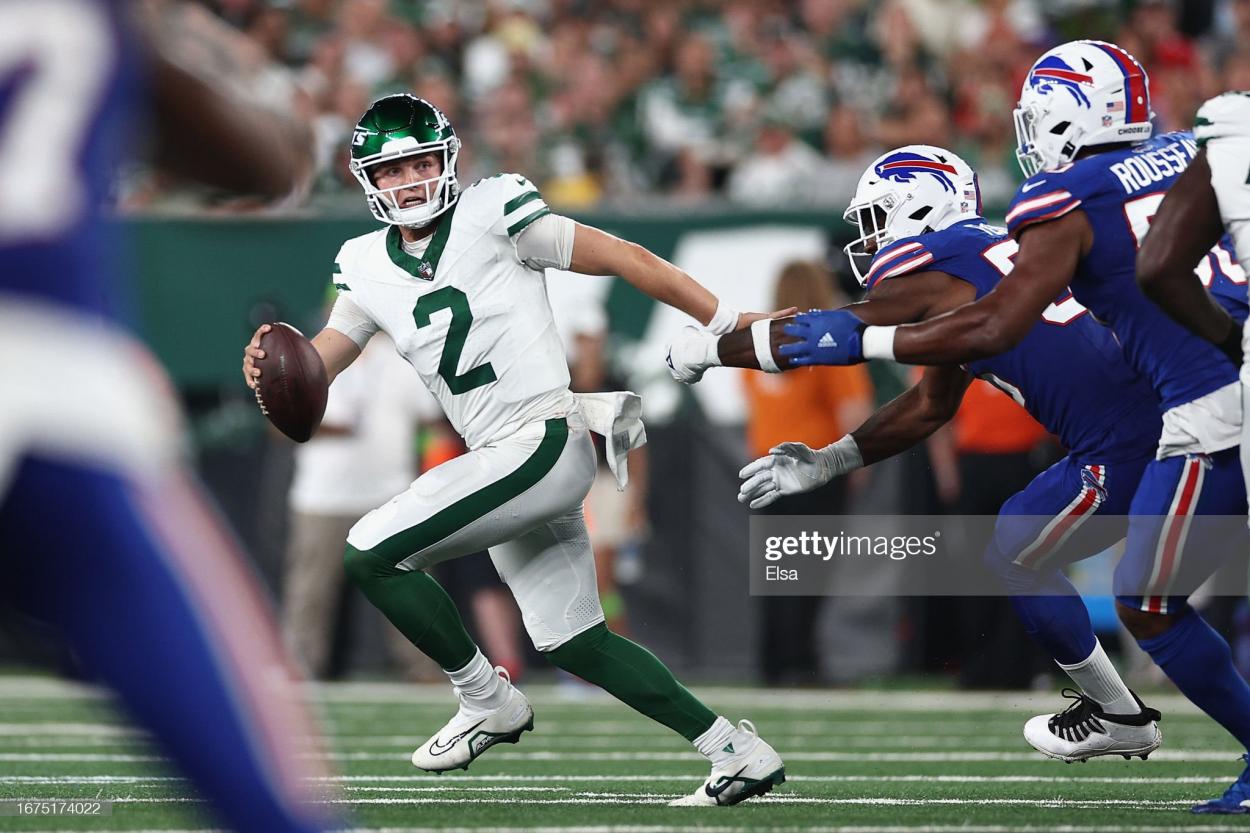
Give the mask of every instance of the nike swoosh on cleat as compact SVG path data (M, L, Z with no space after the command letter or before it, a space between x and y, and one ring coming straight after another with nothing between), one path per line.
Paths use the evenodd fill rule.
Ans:
M447 752L458 742L483 724L487 718L483 720L451 738L444 744L440 744L440 738L435 738L430 745L430 754L433 756L438 756Z
M709 784L705 784L705 791L706 795L719 801L720 795L724 793L727 788L738 779L748 766L744 766L732 776L722 776L721 782L715 788Z

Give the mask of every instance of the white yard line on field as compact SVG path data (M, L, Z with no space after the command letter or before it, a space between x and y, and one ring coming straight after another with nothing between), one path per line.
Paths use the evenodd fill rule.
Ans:
M748 710L799 708L805 711L846 710L931 713L935 710L958 712L996 712L1053 711L1058 702L1055 693L1007 692L828 690L758 689L735 687L695 686L696 692L714 706L733 706ZM414 706L452 703L447 685L370 682L339 682L307 685L307 692L315 699L332 704L396 704ZM42 701L58 699L108 700L107 696L98 688L42 676L0 676L0 699ZM571 704L604 705L616 703L610 696L593 691L587 696L570 697L555 685L525 685L525 690L532 704L565 707ZM1148 698L1152 706L1170 714L1199 714L1198 710L1178 694L1153 694Z
M787 761L863 763L870 762L923 763L930 762L1038 762L1043 760L1037 753L1021 752L847 752L817 752L791 751L785 755ZM662 761L685 762L704 761L697 752L576 752L544 751L522 752L499 751L490 753L491 760L540 762L555 761L586 762L631 761ZM166 760L160 756L136 754L55 753L0 752L0 762L131 763L152 762ZM1236 762L1239 756L1235 750L1162 750L1152 754L1151 759L1178 762ZM336 761L396 761L409 759L406 753L343 752L326 754L320 757Z
M1245 833L1245 825L1193 825L1171 826L1115 825L1061 825L1057 826L1007 825L914 825L773 826L768 827L757 826L591 825L505 827L492 824L475 827L392 827L347 829L343 833L489 833L741 833L749 828L753 833ZM226 833L216 829L194 828L188 829L132 830L125 833ZM63 831L44 830L25 833L63 833Z
M775 794L752 800L755 804L844 806L936 807L941 806L1001 806L1076 809L1164 809L1192 806L1193 800L1082 799L1069 801L1061 799L979 798L974 799L956 798L915 799L891 797L867 797L829 798ZM678 793L608 793L582 792L566 798L473 797L349 798L316 800L312 803L331 805L456 805L462 804L539 805L591 805L606 804L635 805L664 804L682 795ZM190 797L146 797L126 796L108 799L115 804L177 804L202 803L202 799ZM16 797L5 801L35 801L41 799L30 797Z
M1095 776L1085 777L1014 775L887 775L865 774L831 775L798 775L787 775L787 783L873 783L998 784L1105 784L1139 786L1160 785L1199 785L1228 783L1233 776L1160 776L1124 777ZM555 775L483 775L453 774L448 776L426 775L343 775L320 778L314 782L344 784L347 789L382 789L368 784L410 784L415 785L432 784L448 790L469 789L456 785L461 782L512 784L517 783L641 783L682 780L682 774L665 773L632 774ZM175 776L129 775L15 775L0 777L0 784L72 785L93 786L114 784L137 785L162 785L184 783L185 779ZM489 789L527 789L523 787L498 786Z
M886 762L909 763L942 762L1037 762L1045 760L1036 752L921 752L917 753L895 752L813 752L794 751L785 753L786 761L827 762ZM491 760L541 762L554 761L581 762L656 761L688 762L704 760L695 752L577 752L545 751L523 752L500 751L491 753ZM1237 750L1166 750L1153 753L1150 757L1155 760L1186 762L1236 762L1239 756ZM330 760L347 761L384 761L407 760L408 755L400 753L388 754L376 753L346 752L328 754ZM0 752L0 761L5 759Z
M781 826L765 827L752 824L740 826L573 825L567 826L503 827L493 825L480 827L421 827L369 828L343 833L481 833L487 829L495 833L741 833L748 828L754 833L1246 833L1245 825L1194 825L1172 826L1114 825L1049 825L1045 826L1023 825L903 825ZM177 830L164 833L182 833Z

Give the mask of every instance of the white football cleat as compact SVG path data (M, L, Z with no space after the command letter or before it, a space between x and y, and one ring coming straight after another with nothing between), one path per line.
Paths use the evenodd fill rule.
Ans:
M694 384L700 381L706 369L720 364L717 353L718 347L718 336L702 329L687 325L682 328L670 344L666 360L671 375L676 381L686 384Z
M766 742L761 739L751 721L743 719L738 724L739 732L750 735L750 739L735 750L732 757L718 766L714 766L708 780L692 794L670 802L670 806L728 806L768 792L785 781L784 763L776 751Z
M511 684L509 676L503 667L496 668L508 690L506 702L497 709L483 710L469 704L461 697L458 712L448 723L413 753L411 759L415 766L429 772L441 772L458 768L467 769L469 764L489 748L499 743L517 743L522 733L533 729L533 710L525 696Z
M1073 689L1063 689L1063 695L1075 701L1065 710L1057 714L1035 716L1026 723L1023 732L1026 741L1043 755L1070 763L1106 755L1139 756L1144 760L1161 744L1161 732L1156 722L1162 718L1157 710L1146 706L1133 694L1140 710L1137 714L1128 715L1106 713L1096 701Z

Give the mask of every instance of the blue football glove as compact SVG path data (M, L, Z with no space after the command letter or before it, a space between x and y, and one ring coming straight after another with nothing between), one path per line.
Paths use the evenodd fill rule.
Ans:
M792 367L812 365L849 365L864 362L861 336L866 324L852 313L845 310L813 310L798 315L784 327L784 334L798 338L802 341L779 345L778 351Z

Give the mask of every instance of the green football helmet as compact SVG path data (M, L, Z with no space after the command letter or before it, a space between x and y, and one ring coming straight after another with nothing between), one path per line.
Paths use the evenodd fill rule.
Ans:
M352 136L350 170L363 187L371 211L377 219L388 224L412 227L426 226L453 205L458 198L460 189L456 177L456 164L461 143L446 116L437 107L422 99L407 93L387 96L374 102L358 122ZM372 167L403 157L427 153L442 154L442 171L439 177L384 189L377 188L370 173ZM430 193L427 203L401 209L394 196L395 191L426 183Z

